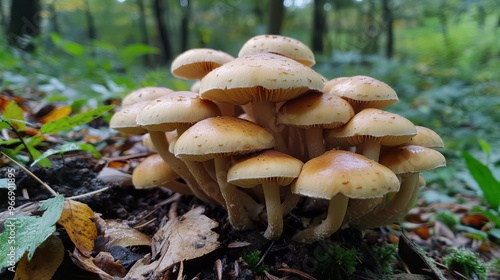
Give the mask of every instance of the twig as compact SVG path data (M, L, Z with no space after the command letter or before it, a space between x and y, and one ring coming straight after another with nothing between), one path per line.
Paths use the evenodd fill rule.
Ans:
M110 157L102 157L103 160L108 161L124 161L132 159L140 158L149 156L154 154L155 153L147 152L149 153L144 153L128 155L124 156Z
M34 161L34 157L31 152L27 145L22 137L19 132L11 122L11 121L4 118L2 118L10 127L16 136L17 136L21 143L25 148L28 153L30 159L30 163Z
M65 199L72 200L81 199L81 198L94 195L98 193L103 192L109 189L109 187L104 187L104 188L83 194L74 196L68 197Z
M276 241L272 241L272 242L268 248L262 256L257 264L257 266L261 265L263 263L264 259L267 255L274 244L275 242Z
M59 194L55 191L47 184L40 179L30 171L22 165L7 155L3 152L0 153L3 155L20 167L20 168L26 172L36 180L45 188L54 196L56 196Z

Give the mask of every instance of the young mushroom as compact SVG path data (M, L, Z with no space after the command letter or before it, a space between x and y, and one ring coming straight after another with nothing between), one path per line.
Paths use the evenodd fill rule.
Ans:
M310 160L305 163L299 176L292 184L292 192L304 196L315 198L330 200L327 216L319 225L313 226L296 233L293 238L296 242L311 243L327 237L337 231L341 226L347 207L349 198L364 199L381 197L387 193L399 190L399 181L395 174L388 168L361 155L347 151L337 150L332 150Z
M301 161L293 157L274 150L267 150L255 155L251 155L243 158L237 161L229 168L227 180L230 183L243 188L252 188L261 185L263 189L266 207L268 225L264 235L267 239L277 239L281 236L283 229L283 209L280 196L280 186L288 186L299 174L303 165ZM290 201L283 203L291 203ZM292 197L286 196L290 199Z
M177 140L174 148L175 156L187 161L193 161L202 162L214 159L217 182L223 197L225 201L230 222L233 227L239 230L249 229L252 225L249 215L245 210L245 206L248 208L255 208L259 205L251 198L243 202L242 199L245 199L246 194L239 190L234 185L227 182L227 171L231 163L230 157L236 155L244 155L274 147L274 140L271 134L261 127L254 123L234 117L226 116L208 118L198 122L185 131ZM249 211L255 210L260 211L256 209L249 209ZM248 204L253 202L252 206Z

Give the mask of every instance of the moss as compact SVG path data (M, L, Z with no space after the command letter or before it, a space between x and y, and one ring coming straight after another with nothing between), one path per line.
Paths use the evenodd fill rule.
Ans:
M256 275L260 275L264 274L264 271L268 271L271 267L267 265L264 265L260 263L261 255L261 251L259 250L254 250L243 256L243 258L249 269Z
M356 270L356 265L361 262L362 255L360 251L354 248L346 248L341 246L337 244L334 244L325 248L324 257L319 260L318 264L318 268L320 279L349 279L353 274Z
M462 249L457 249L452 252L444 258L444 262L448 269L452 271L456 271L465 276L471 279L487 280L487 267L484 262L479 259L477 254L467 250L468 249L460 248Z

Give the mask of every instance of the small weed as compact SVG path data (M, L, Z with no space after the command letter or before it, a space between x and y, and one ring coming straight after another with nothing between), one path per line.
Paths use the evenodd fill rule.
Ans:
M360 261L362 257L362 253L355 248L346 248L341 246L335 243L334 245L327 247L324 257L318 262L319 273L322 279L349 279L356 270L356 266Z
M483 280L487 279L487 267L484 262L481 261L476 254L463 248L459 249L456 249L444 258L444 262L449 270L458 272L468 278L472 279L476 279Z
M377 246L371 247L373 254L375 257L375 261L377 265L377 271L382 274L393 274L393 268L392 264L396 261L396 245L392 244L385 244L382 246Z
M243 258L249 269L256 275L260 275L264 274L264 271L268 271L271 267L267 265L264 265L260 263L261 257L261 251L259 250L254 250L243 256Z

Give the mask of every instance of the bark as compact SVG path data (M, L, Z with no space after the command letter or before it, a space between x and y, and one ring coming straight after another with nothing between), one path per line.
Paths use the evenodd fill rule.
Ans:
M391 9L391 7L390 0L384 0L382 1L383 9L383 16L386 28L386 34L387 38L386 45L386 49L385 53L387 58L392 58L394 50L394 42L393 21L393 13Z
M186 4L181 7L182 9L182 15L180 33L181 31L180 37L181 35L181 44L180 48L182 52L188 50L189 46L189 25L191 14L191 2L190 0L186 0L185 1L181 1L181 3L185 3Z
M327 29L326 20L326 15L324 9L325 0L315 0L313 8L313 17L312 40L312 48L313 52L320 53L324 52L324 37L326 33Z
M155 19L157 31L160 42L162 54L161 58L161 62L164 63L172 59L172 50L168 32L167 26L164 20L164 15L165 5L166 1L162 0L153 0L153 8L155 15Z
M7 29L7 37L10 45L29 52L35 51L35 45L32 40L40 35L40 13L41 9L40 0L11 0L10 18L9 25Z
M284 19L285 11L284 5L282 0L270 0L269 3L269 16L268 29L267 33L270 34L280 34L281 32L282 24Z
M143 0L138 0L136 1L139 15L139 23L138 21L139 27L139 31L141 38L141 42L146 45L149 45L149 38L146 20L144 2ZM144 55L143 58L143 62L146 67L150 64L150 56L148 55Z

